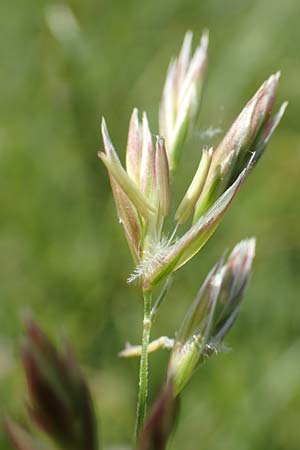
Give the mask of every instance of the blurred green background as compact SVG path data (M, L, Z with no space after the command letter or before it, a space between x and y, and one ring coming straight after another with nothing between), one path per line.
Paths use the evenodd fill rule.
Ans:
M116 355L127 340L135 343L140 340L142 307L138 287L125 285L132 268L129 252L116 216L106 172L96 157L102 145L99 134L100 117L105 115L115 146L123 158L129 117L134 106L147 110L152 130L157 132L157 110L167 66L171 57L179 48L186 30L193 29L197 42L204 27L210 30L209 67L201 115L196 130L185 149L187 157L182 160L177 193L183 193L204 144L214 144L221 138L201 139L201 132L210 127L226 129L263 80L278 69L282 71L278 103L289 99L288 110L265 155L242 189L217 232L199 255L178 274L169 297L163 305L152 336L173 335L206 273L226 248L231 248L239 240L253 235L257 236L257 256L253 278L239 319L226 341L233 351L211 359L195 376L184 392L179 425L171 445L171 449L200 450L300 450L300 312L299 301L300 283L299 194L300 148L299 120L300 112L300 21L300 0L98 0L54 2L30 0L25 1L1 1L0 140L1 215L0 226L1 295L0 316L0 414L24 415L24 383L18 357L18 344L22 333L21 316L28 309L51 336L57 338L62 331L70 337L79 360L88 374L96 405L106 450L130 448L135 412L138 361L119 360ZM166 350L151 356L151 397L159 388L168 358ZM10 448L4 436L0 434L0 450Z

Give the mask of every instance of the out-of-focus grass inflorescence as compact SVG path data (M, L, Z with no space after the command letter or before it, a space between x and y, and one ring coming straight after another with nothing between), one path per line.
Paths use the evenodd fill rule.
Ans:
M140 356L139 384L136 423L136 445L139 450L164 450L174 426L180 394L195 371L208 357L222 349L223 339L236 319L251 272L255 249L255 239L248 239L237 244L227 259L223 257L209 273L173 339L162 336L150 343L150 335L152 322L168 292L173 274L199 252L216 229L250 171L259 159L284 113L287 103L283 103L278 112L273 115L273 110L280 74L271 75L248 102L217 147L200 149L200 160L194 176L180 203L171 208L171 191L176 183L177 171L186 158L183 152L184 144L198 117L202 91L207 65L208 33L204 32L199 45L192 55L192 32L187 32L179 56L170 61L159 110L159 134L154 138L145 112L140 119L137 108L133 110L129 125L125 166L121 162L112 142L104 118L102 122L102 135L105 150L98 153L107 169L120 223L121 223L136 267L128 281L138 280L141 286L144 304L143 332L141 345L126 347L119 355L124 357ZM69 353L60 356L36 325L30 322L26 328L27 341L22 354L32 405L29 410L33 421L54 439L61 448L96 450L97 443L94 413L87 388L81 374ZM171 353L163 387L147 418L148 378L149 373L148 353L162 347L170 349ZM7 428L13 442L18 450L40 450L44 447L22 428L13 422L8 422ZM161 291L153 303L153 289Z
M63 449L86 450L98 450L97 425L90 393L84 378L74 358L73 353L68 343L64 340L62 352L58 352L46 335L41 330L36 323L30 319L25 321L25 338L22 345L22 361L26 377L29 394L28 413L36 429L46 438L47 434L52 440L54 447L50 444L46 445L41 437L37 437L29 430L11 420L7 420L6 427L12 442L18 450L51 450L58 447Z

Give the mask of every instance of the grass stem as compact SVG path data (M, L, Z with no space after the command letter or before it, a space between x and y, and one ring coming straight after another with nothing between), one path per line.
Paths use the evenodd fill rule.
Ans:
M151 318L152 292L148 292L144 292L144 313L143 324L142 345L140 362L139 379L139 387L137 408L136 423L136 438L137 438L144 422L147 407L148 387L148 347L150 338L151 326Z

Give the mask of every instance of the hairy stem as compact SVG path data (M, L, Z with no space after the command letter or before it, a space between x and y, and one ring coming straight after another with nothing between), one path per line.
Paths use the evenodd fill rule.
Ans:
M144 292L144 311L143 326L142 343L140 363L139 378L139 388L137 408L136 423L136 437L137 437L142 427L144 420L146 412L148 391L148 347L150 338L151 324L151 312L152 296L152 292Z

